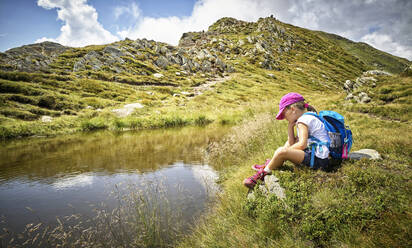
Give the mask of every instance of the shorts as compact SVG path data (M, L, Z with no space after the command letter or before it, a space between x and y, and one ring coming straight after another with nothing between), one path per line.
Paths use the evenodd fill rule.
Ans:
M327 170L329 165L329 158L321 159L315 156L314 160L314 164L313 169L316 169ZM307 149L305 149L304 152L305 152L304 159L302 163L304 165L310 167L311 155L311 150Z

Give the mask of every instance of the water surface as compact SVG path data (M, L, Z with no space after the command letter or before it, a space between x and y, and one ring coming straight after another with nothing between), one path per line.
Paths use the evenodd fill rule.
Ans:
M163 193L170 205L179 208L182 220L189 224L193 221L193 217L204 211L206 202L215 189L216 172L205 161L204 155L207 145L223 136L229 130L223 127L211 128L188 127L181 129L155 130L115 133L106 131L94 133L65 136L54 138L35 138L2 143L0 150L0 212L4 221L1 226L17 233L23 231L26 224L40 222L52 225L56 222L56 218L76 213L93 216L93 208L102 204L110 210L118 205L116 193L132 185L136 190L141 189L148 193L155 193L162 184Z

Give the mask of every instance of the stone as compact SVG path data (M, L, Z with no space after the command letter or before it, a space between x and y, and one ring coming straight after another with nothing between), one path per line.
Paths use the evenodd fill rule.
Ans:
M370 149L363 149L349 153L348 158L354 160L358 160L364 158L372 160L381 160L382 158L380 154L376 150Z
M123 108L117 109L112 110L112 112L116 114L119 117L125 117L131 114L132 114L135 109L139 109L144 107L145 106L139 103L132 103L124 106Z
M352 91L353 89L354 82L353 82L350 80L346 80L344 84L344 89L347 91Z
M181 61L180 65L182 65L187 63L187 58L181 54L176 55L179 57L180 57L180 63Z
M120 57L125 55L121 50L114 46L108 46L103 49L104 54L105 53L108 53L110 56L115 57Z
M265 52L266 51L262 44L263 43L258 42L255 44L255 49L256 47L257 51L261 52Z
M252 44L255 42L255 38L251 36L247 36L246 38L249 43Z
M162 69L166 69L166 68L169 64L169 63L166 57L162 56L158 56L160 57L155 61L155 64L159 67L164 68Z
M392 74L385 71L379 70L371 70L364 72L363 75L382 75L391 76Z
M218 58L217 57L215 64L221 72L224 72L226 67L225 63L221 60Z
M153 76L157 78L160 78L164 76L163 74L159 73L154 73Z
M354 97L352 93L350 93L346 96L345 100L350 100L354 99Z
M274 175L266 175L264 179L264 184L258 185L260 186L256 189L262 192L263 194L268 196L273 194L277 196L278 199L283 200L286 198L285 191L280 185L279 183L279 179ZM247 198L249 200L254 200L256 196L254 191L249 191Z
M204 60L206 56L205 52L202 50L198 52L196 58L199 60Z
M267 75L272 78L276 78L276 76L274 74L271 73L267 74Z
M41 119L42 122L52 122L53 118L50 116L42 116Z
M285 191L280 185L279 183L279 179L274 175L269 175L264 178L264 180L265 184L270 194L275 194L278 198L282 200L286 198Z
M204 60L201 66L203 68L201 68L203 72L211 72L212 65L211 62L207 61L209 60Z
M165 46L164 46L160 48L160 53L164 55L166 55L169 51L167 47Z
M371 99L365 92L361 92L361 94L360 92L358 96L359 98L359 102L362 103L367 103L371 101Z
M193 97L196 95L194 93L186 92L184 91L180 93L183 95L189 97Z

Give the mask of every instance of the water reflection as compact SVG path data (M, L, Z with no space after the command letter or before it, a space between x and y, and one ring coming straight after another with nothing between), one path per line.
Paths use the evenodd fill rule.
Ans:
M44 223L54 223L56 217L73 213L92 214L91 207L103 202L110 208L116 206L116 199L109 196L115 187L147 181L161 182L167 189L167 196L172 204L179 201L178 196L183 191L187 194L192 196L188 202L179 202L181 207L186 209L182 218L186 221L191 221L194 215L203 210L206 198L217 188L213 181L217 178L215 171L204 163L203 153L208 143L217 140L227 132L228 128L191 128L116 133L106 132L66 136L57 138L20 140L1 144L0 153L0 213L7 218L7 228L17 231L22 230L25 224L39 220Z
M89 172L103 172L107 174L128 171L134 173L138 171L142 172L153 171L180 161L186 164L203 164L202 153L208 142L218 139L225 132L226 128L209 129L205 128L185 128L180 130L152 130L141 132L127 132L123 133L101 132L92 134L71 136L61 138L49 139L18 141L2 145L0 149L0 184L18 177L30 180L39 180L54 177L59 178L73 173L77 174Z

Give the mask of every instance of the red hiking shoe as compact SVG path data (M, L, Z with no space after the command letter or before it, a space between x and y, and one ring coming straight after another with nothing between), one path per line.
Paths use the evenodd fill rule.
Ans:
M263 170L265 169L260 169L256 174L244 180L243 183L245 186L251 189L253 189L256 184L257 184L257 180L263 180L266 175L270 174L272 174L265 171Z
M271 160L272 159L267 159L265 163L261 165L257 164L253 165L252 168L253 170L258 171L261 169L266 167L266 165L268 165Z

